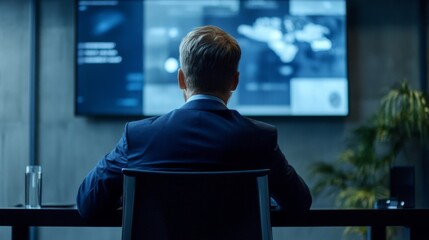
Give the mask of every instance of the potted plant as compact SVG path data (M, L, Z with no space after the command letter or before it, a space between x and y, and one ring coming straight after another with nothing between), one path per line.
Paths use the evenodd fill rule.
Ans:
M411 88L405 80L398 85L393 87L381 100L380 107L370 120L355 129L349 139L346 147L334 162L318 162L313 165L311 170L317 178L312 190L316 196L323 193L335 196L335 205L341 208L373 208L376 200L389 197L389 177L390 169L400 154L404 155L404 149L410 141L414 143L416 138L421 143L426 143L429 130L429 111L428 98L423 92ZM357 228L345 228L345 234L355 233L360 234L365 238L367 234L366 226Z

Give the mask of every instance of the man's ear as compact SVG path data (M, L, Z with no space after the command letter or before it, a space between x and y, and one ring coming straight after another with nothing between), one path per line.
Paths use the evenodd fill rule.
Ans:
M185 77L183 72L181 68L180 70L179 68L177 78L178 80L179 88L183 90L187 89L186 83L185 81Z
M233 76L232 80L231 91L237 90L236 89L239 83L239 72L237 71Z

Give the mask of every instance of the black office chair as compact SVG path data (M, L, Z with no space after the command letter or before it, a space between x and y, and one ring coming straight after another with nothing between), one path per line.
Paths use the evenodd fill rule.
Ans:
M150 171L131 169L123 169L124 179L124 186L122 236L123 240L245 240L272 240L270 217L269 195L267 181L268 170L225 171L221 172L184 172Z

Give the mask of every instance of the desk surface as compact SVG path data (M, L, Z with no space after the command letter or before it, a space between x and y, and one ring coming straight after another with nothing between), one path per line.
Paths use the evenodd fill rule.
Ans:
M325 227L348 226L371 226L370 231L371 240L386 240L386 226L404 226L409 228L409 235L411 240L425 240L429 239L429 222L424 219L429 219L429 209L393 209L395 210L381 209L316 209L301 213L275 211L271 211L271 222L273 227ZM122 211L115 212L112 217L108 218L89 220L81 218L76 208L48 208L36 209L14 208L0 208L0 226L12 226L12 240L27 240L29 236L29 226L38 226L53 227L57 226L66 227L121 227L122 221Z
M429 223L423 219L429 219L429 209L396 209L392 210L382 209L313 209L304 213L300 213L276 211L271 211L271 222L273 227L277 227L286 226L290 227L329 226L400 226L429 227ZM14 208L0 208L0 226L72 226L76 227L83 226L89 226L121 227L122 212L118 211L110 218L90 220L81 218L78 212L75 208L48 208L36 209Z

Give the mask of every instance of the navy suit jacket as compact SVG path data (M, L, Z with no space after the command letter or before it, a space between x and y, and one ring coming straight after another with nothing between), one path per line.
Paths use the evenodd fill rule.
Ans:
M192 170L205 171L259 169L263 168L270 169L269 178L270 194L283 208L293 210L304 210L309 209L312 201L308 187L291 165L287 161L277 144L277 131L274 126L244 117L237 112L214 100L203 99L188 102L182 107L164 115L127 123L122 136L114 150L101 159L85 178L79 189L77 199L77 206L80 213L83 217L101 217L120 207L123 183L122 168L137 168L149 170Z

